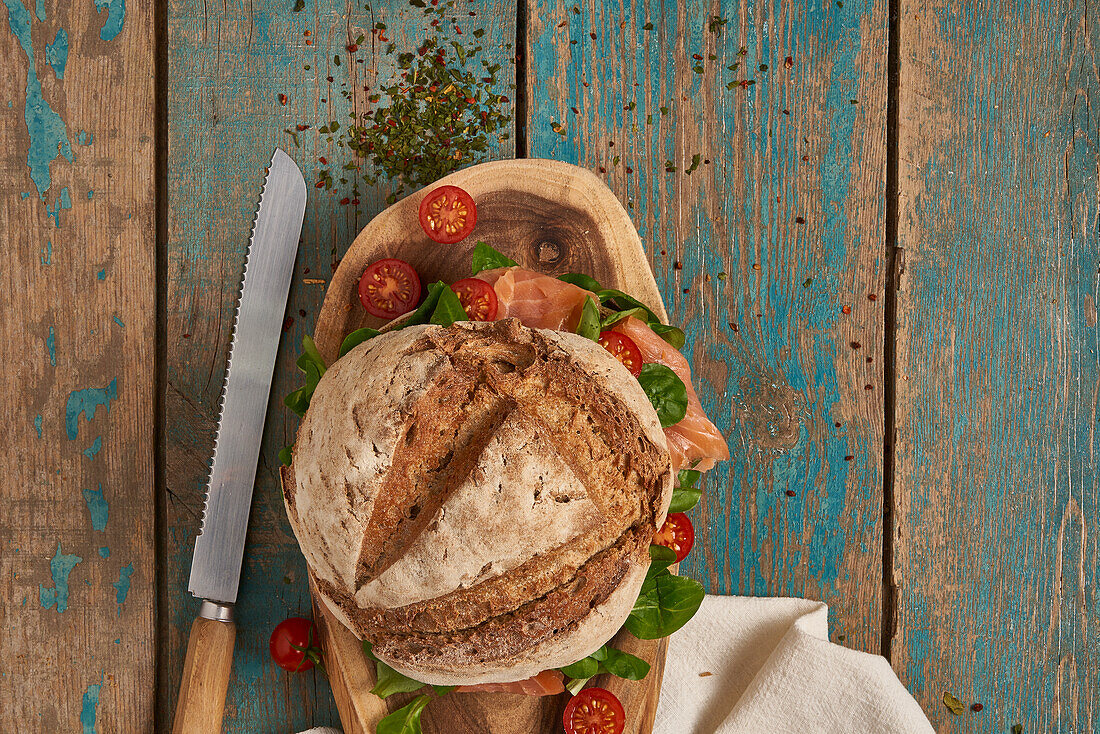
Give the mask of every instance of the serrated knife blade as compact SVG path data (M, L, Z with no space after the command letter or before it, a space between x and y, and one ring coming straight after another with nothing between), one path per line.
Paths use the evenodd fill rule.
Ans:
M305 210L306 187L300 170L284 151L276 149L263 187L247 253L230 348L219 422L200 533L196 539L188 591L202 599L225 603L236 601L250 506L272 377Z
M270 164L255 217L237 303L214 452L200 533L196 539L189 585L190 593L204 600L191 629L173 722L172 734L220 734L235 642L233 606L236 602L251 500L275 361L306 205L306 187L300 170L284 151L276 149Z

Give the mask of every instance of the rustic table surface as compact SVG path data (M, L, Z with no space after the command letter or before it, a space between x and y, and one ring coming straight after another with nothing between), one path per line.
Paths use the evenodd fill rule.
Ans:
M1085 1L843 0L642 1L457 0L435 28L421 0L134 1L4 0L9 27L0 30L0 198L6 257L1 288L4 409L0 508L0 731L163 731L170 720L188 629L198 604L185 592L243 258L266 163L276 145L288 150L312 185L272 396L244 566L226 731L286 732L337 721L331 693L320 674L286 675L269 662L266 639L279 619L310 610L304 566L286 522L277 482L277 450L292 440L296 421L279 399L297 384L295 345L311 330L333 265L393 187L338 181L352 155L331 123L373 108L372 95L400 74L398 54L415 50L428 33L485 48L467 63L501 64L490 86L507 97L508 135L494 134L484 157L547 156L596 170L630 210L675 323L683 323L702 402L729 438L734 459L708 476L708 493L693 514L701 546L682 567L716 593L807 596L830 603L833 640L885 656L942 732L1086 732L1100 729L1100 601L1098 597L1100 341L1097 324L1100 113L1090 106L1100 87L1100 11ZM969 707L957 716L942 703L947 691Z

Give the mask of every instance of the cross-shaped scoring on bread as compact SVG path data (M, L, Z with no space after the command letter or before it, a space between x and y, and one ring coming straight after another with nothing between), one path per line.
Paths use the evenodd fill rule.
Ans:
M334 365L320 382L298 436L293 465L284 482L288 514L321 594L331 611L359 636L372 641L375 654L417 680L441 684L518 680L584 657L613 635L628 616L649 563L649 541L663 520L673 486L667 444L653 408L635 379L597 343L574 334L528 329L512 319L493 323L411 327L366 341Z

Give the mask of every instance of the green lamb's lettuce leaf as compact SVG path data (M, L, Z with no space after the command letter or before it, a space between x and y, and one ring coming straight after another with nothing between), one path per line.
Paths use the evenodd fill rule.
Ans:
M379 330L368 327L364 327L351 332L343 341L340 348L339 356L343 357L355 347L381 333Z
M458 321L465 321L470 320L457 296L449 286L444 285L440 290L437 304L429 320L430 323L442 326L449 326Z
M675 559L675 554L666 548L667 553L657 551L651 546L652 563L637 600L624 626L639 639L658 639L674 633L690 620L698 610L705 595L703 587L692 579L671 574L667 568Z
M598 305L591 297L586 297L577 329L577 334L594 341L598 340L601 329Z
M376 728L376 734L422 734L421 717L423 711L431 697L427 695L422 695L415 698L407 705L393 712L379 721Z
M502 267L517 266L516 262L490 246L484 242L480 241L475 245L471 255L471 265L472 273L475 275L484 270L493 269Z
M325 364L312 338L308 335L303 337L303 352L296 362L297 366L306 375L306 384L286 397L283 403L298 415L303 416L308 408L313 394L319 381L327 369Z
M663 427L673 426L685 417L687 409L687 397L686 386L671 368L657 363L648 363L643 365L638 380L654 408Z
M669 512L686 512L696 505L701 498L702 490L695 487L702 475L699 471L688 469L678 471L678 485L673 491Z
M592 277L584 274L574 273L569 273L558 276L558 280L569 283L590 291L597 293L601 290L600 284Z

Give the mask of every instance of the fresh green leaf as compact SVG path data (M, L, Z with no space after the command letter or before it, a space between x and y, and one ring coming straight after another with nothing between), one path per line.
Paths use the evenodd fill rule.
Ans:
M601 286L595 279L585 274L573 273L569 273L558 276L559 280L569 283L593 292L597 292L601 290Z
M654 408L663 427L673 426L685 417L687 408L687 397L686 386L671 368L657 363L648 363L643 365L638 380Z
M284 466L291 466L292 462L292 453L293 445L282 448L277 455L279 459Z
M449 286L444 285L439 294L437 306L434 310L430 319L430 323L442 326L449 326L458 321L468 321L468 317L457 296Z
M597 295L600 300L601 304L619 311L628 310L635 308L640 308L646 315L645 321L650 324L655 323L660 323L660 320L652 310L639 300L617 289L603 289L597 291Z
M344 356L356 346L380 334L379 330L368 327L364 327L351 332L342 342L339 353L340 358Z
M375 659L377 684L370 692L383 699L393 694L416 691L422 688L427 684L412 679L397 671L384 662Z
M577 696L591 678L577 678L575 679L571 679L565 682L565 688L572 695Z
M601 326L605 330L628 317L634 317L646 322L648 319L648 315L645 309L641 308L632 308L625 311L617 311L607 316L602 322Z
M678 350L682 349L686 340L684 332L678 327L657 323L649 323L650 328L674 348Z
M640 594L624 626L639 639L659 639L675 632L695 615L705 595L704 589L697 581L684 577L672 575L666 567L654 573L652 568L644 583Z
M376 734L422 734L421 713L431 698L427 695L422 695L415 698L408 704L385 717L378 722L376 729Z
M586 297L577 329L577 334L594 341L598 340L601 329L599 312L599 308L595 300L590 297Z
M647 572L647 580L676 562L676 552L665 546L653 544L649 548L651 560L650 568Z
M959 716L963 714L965 710L965 708L962 702L949 692L943 692L943 703L953 715Z
M587 679L599 674L600 662L590 655L572 664L560 668L561 672L570 678L579 679Z
M476 274L484 270L503 267L516 266L517 263L484 242L478 241L472 252L471 259L472 274Z
M447 285L440 280L428 286L425 299L409 318L403 322L400 328L404 328L410 326L430 323L430 319L436 308L443 288L447 288Z
M677 486L673 492L669 512L685 512L695 506L701 497L702 491L695 486L701 476L701 472L695 470L685 469L678 472Z
M316 387L327 368L311 336L303 336L303 352L299 357L296 363L298 367L306 376L306 384L293 392L284 399L284 404L301 417L305 415Z
M447 686L437 685L433 685L432 687L436 694L440 696L444 696L454 690L458 686L454 685Z
M602 671L627 680L640 680L646 677L650 669L650 664L635 656L612 647L605 645L591 655L598 661Z

